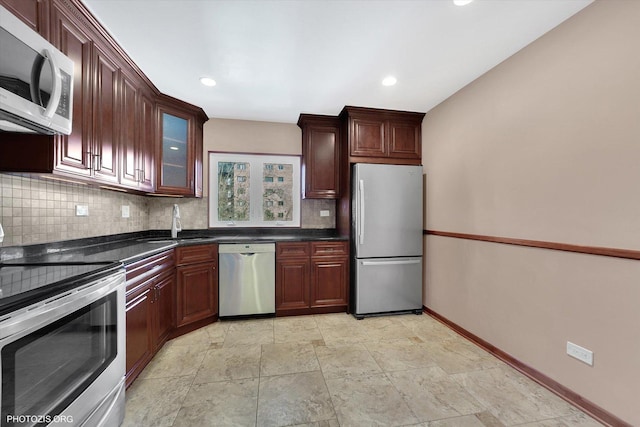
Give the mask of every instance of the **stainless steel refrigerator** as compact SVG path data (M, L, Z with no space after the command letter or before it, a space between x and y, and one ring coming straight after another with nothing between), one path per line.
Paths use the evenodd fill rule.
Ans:
M352 237L354 252L353 266L354 284L352 312L357 319L369 315L396 312L422 312L423 192L422 166L391 165L381 164L354 164L352 174Z

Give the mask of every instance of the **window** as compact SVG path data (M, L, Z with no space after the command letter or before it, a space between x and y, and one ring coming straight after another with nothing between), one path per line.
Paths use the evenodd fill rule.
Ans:
M209 227L267 227L282 226L293 227L300 226L300 156L280 156L225 153L209 153L209 160Z

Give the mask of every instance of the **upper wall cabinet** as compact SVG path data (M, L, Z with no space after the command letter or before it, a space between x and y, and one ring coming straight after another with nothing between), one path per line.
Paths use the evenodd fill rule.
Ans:
M366 162L366 158L373 162L410 163L420 162L421 156L421 124L425 113L406 112L346 106L342 111L340 117L346 124L349 152L350 157L363 158L352 160Z
M8 10L20 19L27 25L47 39L49 38L49 3L47 2L35 0L2 0L0 3Z
M91 176L93 159L92 110L92 84L95 79L92 65L93 55L93 44L91 32L87 24L75 17L69 9L63 5L54 2L51 12L51 43L74 61L73 114L71 135L55 135L55 162L53 166L56 171L65 172L87 177Z
M340 182L340 148L341 144L340 121L338 117L305 114L301 114L298 121L298 125L302 130L302 161L303 197L310 199L335 199L339 196Z
M155 185L154 159L155 155L155 103L153 99L153 95L137 77L121 69L121 84L120 89L121 93L120 136L121 140L120 169L120 183L125 186L147 192L153 192Z
M203 124L207 119L201 109L188 105L167 96L161 96L158 100L157 108L158 124L157 130L158 140L157 192L162 194L181 195L202 197L202 153L203 149L202 138Z
M0 171L10 172L55 173L71 179L109 188L140 193L154 193L157 185L161 194L202 197L202 131L206 117L201 109L173 98L161 95L121 48L91 14L80 0L0 0L0 4L8 9L74 61L73 113L71 134L56 136L3 133L3 139L12 140L13 144L0 144ZM170 128L182 120L183 135L175 138L172 144L162 144L164 124Z

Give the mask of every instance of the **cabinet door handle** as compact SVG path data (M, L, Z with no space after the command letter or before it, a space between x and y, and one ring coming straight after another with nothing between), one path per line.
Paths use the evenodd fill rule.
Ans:
M85 157L84 162L87 166L86 165L86 169L91 170L89 171L93 170L93 157L90 150L85 152L86 158Z

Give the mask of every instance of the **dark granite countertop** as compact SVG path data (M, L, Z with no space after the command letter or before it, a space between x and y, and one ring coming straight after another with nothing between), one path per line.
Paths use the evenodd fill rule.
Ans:
M169 231L151 231L122 234L34 245L7 247L0 248L0 314L16 309L75 286L100 274L104 274L136 261L179 246L213 243L269 242L325 240L349 240L332 230L296 229L236 229L234 230L189 230L180 232L177 239L171 239Z
M0 264L0 317L33 304L58 295L107 276L122 269L122 264L117 262L104 262L100 263L48 264L22 265L14 265Z
M213 243L237 243L254 241L267 242L324 240L348 240L348 237L338 235L335 230L315 229L247 229L223 230L208 229L204 230L186 230L179 233L177 239L171 239L169 231L156 230L58 242L47 244L0 248L0 262L6 265L17 263L60 263L77 262L90 263L116 261L128 264L163 251L179 246Z

